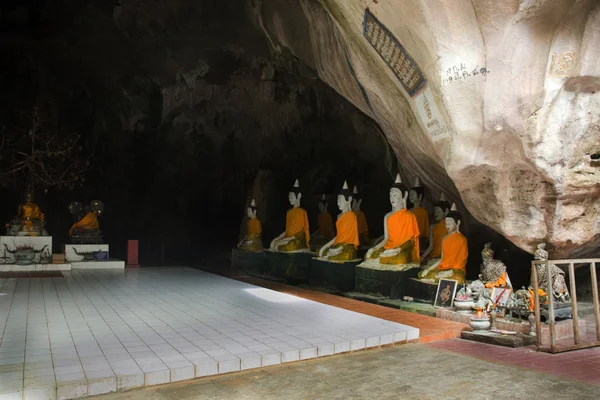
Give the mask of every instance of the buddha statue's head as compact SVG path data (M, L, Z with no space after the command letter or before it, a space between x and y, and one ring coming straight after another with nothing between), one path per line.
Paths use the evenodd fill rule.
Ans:
M300 205L302 194L300 188L298 179L296 179L294 186L290 191L288 194L288 199L290 203L293 207L299 207Z
M399 174L398 174L395 182L392 186L389 193L390 202L392 206L393 210L398 210L402 209L406 207L406 202L408 195L408 190L402 182Z
M442 194L439 201L434 205L434 217L437 222L444 220L450 211L451 206L450 205L445 199L445 197L443 193Z
M411 188L409 192L409 201L416 207L420 206L423 200L424 194L424 188L420 185L420 181L417 177L416 180L414 187Z
M90 203L89 210L98 216L102 216L103 214L104 205L102 201L98 200L94 200Z
M352 205L352 210L356 212L360 210L362 202L362 195L358 192L358 188L355 184L353 191L353 193L352 198L353 196Z
M494 258L494 251L491 247L491 242L489 242L484 245L484 248L481 253L483 260L490 260Z
M459 231L460 225L462 221L461 217L456 208L456 204L453 204L450 211L446 217L445 220L446 230L447 228L448 233L451 233Z
M28 203L32 202L32 195L31 191L27 191L25 197L25 202Z
M349 189L346 181L345 180L343 187L337 197L337 204L340 211L345 212L352 210L352 206L353 198L352 194Z
M327 212L328 206L327 199L325 194L324 193L318 203L318 209L320 213L324 213Z
M257 218L257 209L255 199L252 199L250 206L247 209L247 214L248 218L253 219Z

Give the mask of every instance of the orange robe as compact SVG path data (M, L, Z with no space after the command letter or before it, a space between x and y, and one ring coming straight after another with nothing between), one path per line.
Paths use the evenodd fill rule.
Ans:
M333 246L340 244L351 244L357 247L359 246L358 225L357 219L357 215L353 211L348 211L339 218L336 223L337 234L336 239Z
M507 273L506 271L494 282L489 282L485 284L485 287L488 288L498 287L503 286L507 286Z
M309 224L308 220L307 213L303 208L299 207L295 207L287 212L286 217L286 231L285 238L293 237L297 234L303 231L305 236L305 243L308 247L310 239Z
M437 269L441 271L448 270L458 270L463 271L466 275L466 266L468 255L467 241L464 235L458 231L445 238L442 244L442 259Z
M330 212L321 212L318 217L318 233L325 238L329 240L335 236L333 222Z
M359 236L363 236L368 237L369 232L365 214L364 213L363 211L359 210L355 212L357 217L358 228L358 232Z
M415 216L416 217L420 235L420 237L429 239L429 216L427 210L423 207L415 207L412 211Z
M71 236L74 229L78 228L89 229L99 229L99 222L96 214L90 211L79 221L72 225L69 231L69 236Z
M43 215L38 205L32 202L28 202L24 204L22 204L21 209L22 214L21 215L22 219L28 219L28 218L32 220L37 219L42 219Z
M247 235L249 239L254 239L252 238L260 237L262 233L262 229L260 221L256 218L255 218L248 220L247 229Z
M385 250L398 248L403 244L412 239L414 240L414 244L411 256L412 262L420 262L420 258L419 243L418 239L419 235L419 229L415 215L410 211L406 209L400 209L387 218L387 227L389 238L384 246Z
M432 230L433 238L433 248L431 254L431 258L437 258L441 257L442 251L442 246L443 238L448 234L445 224L445 220L443 219L437 224L436 224Z

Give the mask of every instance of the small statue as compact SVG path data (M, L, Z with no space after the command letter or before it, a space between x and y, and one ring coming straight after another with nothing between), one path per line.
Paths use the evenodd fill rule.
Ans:
M103 243L103 238L99 223L98 217L103 214L104 205L102 201L95 200L90 203L87 213L78 221L73 224L69 231L69 235L71 238L72 243ZM74 202L69 207L71 214L76 213L80 210Z
M270 251L291 252L308 251L310 243L310 237L309 224L306 210L300 207L302 195L298 179L296 179L294 186L288 193L288 199L293 208L286 213L286 230L275 238L270 245Z
M439 201L434 205L434 216L436 223L431 225L429 230L430 234L429 239L429 245L422 255L422 260L425 261L430 257L432 259L439 259L441 256L443 238L448 234L445 223L445 219L450 211L451 205L446 201L443 193L442 193Z
M421 187L419 179L417 177L414 187L411 188L409 192L409 200L413 205L411 211L416 217L419 230L420 249L425 249L429 238L429 215L427 210L422 205L424 194L424 188Z
M262 233L262 229L260 221L257 217L257 210L256 203L253 198L250 205L247 209L247 215L249 219L247 226L247 233L243 240L238 244L238 248L242 250L251 251L263 251Z
M318 229L311 236L311 245L316 249L320 248L326 243L330 241L335 235L333 221L331 215L328 211L328 206L327 199L325 194L323 194L318 204L319 213L317 222L318 224Z
M392 211L385 215L384 220L384 238L380 243L369 249L366 255L367 261L365 261L364 266L375 266L368 261L375 260L375 264L399 265L409 265L413 268L413 263L419 263L420 259L419 250L419 233L417 221L415 215L410 211L406 209L406 202L408 195L408 190L402 182L399 173L395 181L390 190L389 194Z
M19 206L17 216L14 218L6 225L7 229L7 235L12 236L32 236L47 235L44 229L45 221L45 216L41 211L39 206L32 201L32 195L30 191L27 191L25 198L25 202Z
M442 254L440 260L431 260L424 269L423 271L419 272L419 278L432 283L436 283L442 278L452 279L457 280L458 284L463 284L466 274L466 266L468 255L467 239L459 230L461 222L461 216L456 210L456 205L453 203L450 213L446 216L445 221L446 227L448 234L444 237L442 245Z
M358 232L359 236L360 246L371 246L371 240L369 236L369 230L367 222L365 213L361 210L362 200L362 196L359 192L357 186L355 185L353 190L353 194L352 209L355 213L357 217L358 225Z
M479 276L487 288L498 287L512 287L511 283L506 270L506 266L502 261L494 259L494 251L491 247L491 243L486 243L481 253L483 262L481 265L481 273Z
M336 223L336 236L323 247L319 250L319 257L329 261L349 261L357 259L358 255L359 238L358 229L358 223L356 214L352 210L352 204L353 198L346 181L338 196L337 203L341 213Z
M485 287L482 281L476 280L470 284L470 288L472 296L475 301L475 307L484 309L488 307L488 305L493 305L493 302L491 300L491 289Z
M570 301L570 294L565 279L565 272L554 264L551 264L550 278L552 281L553 296L557 302L562 303ZM548 286L548 272L546 263L542 263L540 264L536 264L536 268L538 284L538 288L547 292ZM548 261L548 253L545 249L546 245L545 243L539 243L533 257L540 261Z

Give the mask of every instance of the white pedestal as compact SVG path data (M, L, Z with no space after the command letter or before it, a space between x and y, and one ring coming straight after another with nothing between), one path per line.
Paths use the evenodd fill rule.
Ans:
M71 269L125 269L125 262L120 260L110 260L108 261L87 261L71 262Z
M35 251L41 250L45 245L50 254L52 254L52 236L0 236L0 254L5 253L7 264L14 263L15 259L13 254L6 251L6 247L13 252L17 247L28 246L32 247ZM42 252L36 255L35 260L39 261Z
M72 263L79 262L84 260L84 256L78 255L76 254L75 250L80 253L95 252L101 251L105 252L109 252L109 244L65 244L65 249L64 249L66 261Z
M71 271L71 264L31 264L27 265L7 264L0 264L0 272L34 272L41 271Z

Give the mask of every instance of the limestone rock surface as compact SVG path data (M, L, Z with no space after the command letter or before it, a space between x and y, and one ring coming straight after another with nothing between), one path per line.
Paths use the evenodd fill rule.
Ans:
M320 78L331 86L379 124L397 155L404 179L421 178L436 198L443 191L479 221L500 233L524 250L532 252L536 243L547 241L552 257L587 256L596 252L600 230L600 93L600 4L593 0L318 0L248 0L247 4L256 25L265 31L274 52L289 51L316 70ZM425 84L411 96L380 53L390 58L399 57L391 37L398 41L421 71ZM379 33L380 52L363 35L366 8L388 30L390 38L384 43L385 31Z

